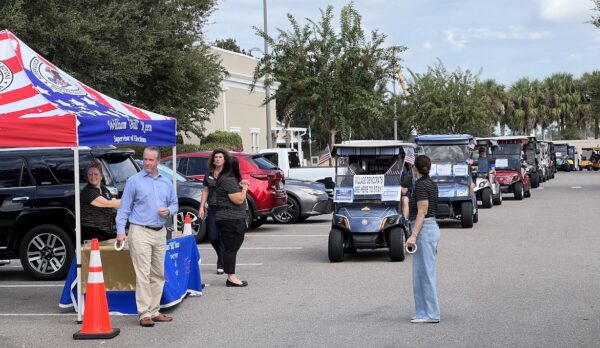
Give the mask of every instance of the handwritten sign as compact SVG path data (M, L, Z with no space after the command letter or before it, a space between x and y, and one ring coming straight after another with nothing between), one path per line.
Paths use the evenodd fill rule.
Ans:
M384 179L384 175L355 175L353 183L354 193L356 195L362 195L381 194L383 193Z
M504 168L508 167L508 159L504 158L496 158L495 165L497 167Z

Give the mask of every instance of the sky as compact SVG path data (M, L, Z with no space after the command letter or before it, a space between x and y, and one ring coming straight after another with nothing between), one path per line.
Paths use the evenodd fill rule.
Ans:
M433 66L439 58L448 70L467 69L474 73L480 73L480 80L493 79L507 86L524 77L542 79L554 73L567 72L579 78L582 73L600 69L600 30L589 23L593 15L598 15L591 0L355 0L354 5L362 17L363 29L368 33L374 29L387 35L386 45L403 45L409 48L401 55L403 67L418 73L426 72L428 66ZM248 50L257 47L263 49L263 40L255 34L252 26L263 27L263 0L219 0L217 8L210 17L205 32L208 43L218 39L233 38L241 48ZM276 29L290 30L287 13L292 14L303 26L307 17L317 22L320 18L320 10L331 4L334 8L334 19L338 28L340 9L350 1L328 0L267 0L268 31L271 36L276 35Z

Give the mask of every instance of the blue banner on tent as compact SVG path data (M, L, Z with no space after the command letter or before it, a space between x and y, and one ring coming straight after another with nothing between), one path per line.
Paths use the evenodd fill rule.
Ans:
M176 305L189 295L197 296L202 294L202 285L200 267L201 260L194 236L187 236L167 241L167 249L165 259L165 283L161 300L161 307L166 308ZM137 314L135 298L135 291L106 291L109 311L114 314ZM75 259L72 264L63 289L59 305L62 309L74 307L77 312L77 284ZM110 276L105 273L105 277Z

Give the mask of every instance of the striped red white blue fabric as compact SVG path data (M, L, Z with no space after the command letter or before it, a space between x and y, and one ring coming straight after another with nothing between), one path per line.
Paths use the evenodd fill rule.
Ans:
M319 157L318 162L319 166L320 165L330 160L331 158L331 152L328 144L326 147Z
M80 82L35 52L8 30L2 30L0 34L0 135L0 146L7 147L99 145L118 144L163 145L174 145L176 138L176 120L132 106L109 97Z

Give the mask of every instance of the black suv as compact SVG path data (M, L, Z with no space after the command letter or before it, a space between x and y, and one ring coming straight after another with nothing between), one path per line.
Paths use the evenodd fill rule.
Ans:
M73 149L21 148L0 148L0 260L20 259L24 269L36 278L46 280L65 278L75 252L74 175ZM96 159L103 165L104 182L114 195L121 195L127 179L139 170L132 157L134 150L105 147L80 148L80 189L86 184L85 168ZM82 240L94 237L106 239L115 235L97 236L86 235L82 230Z

